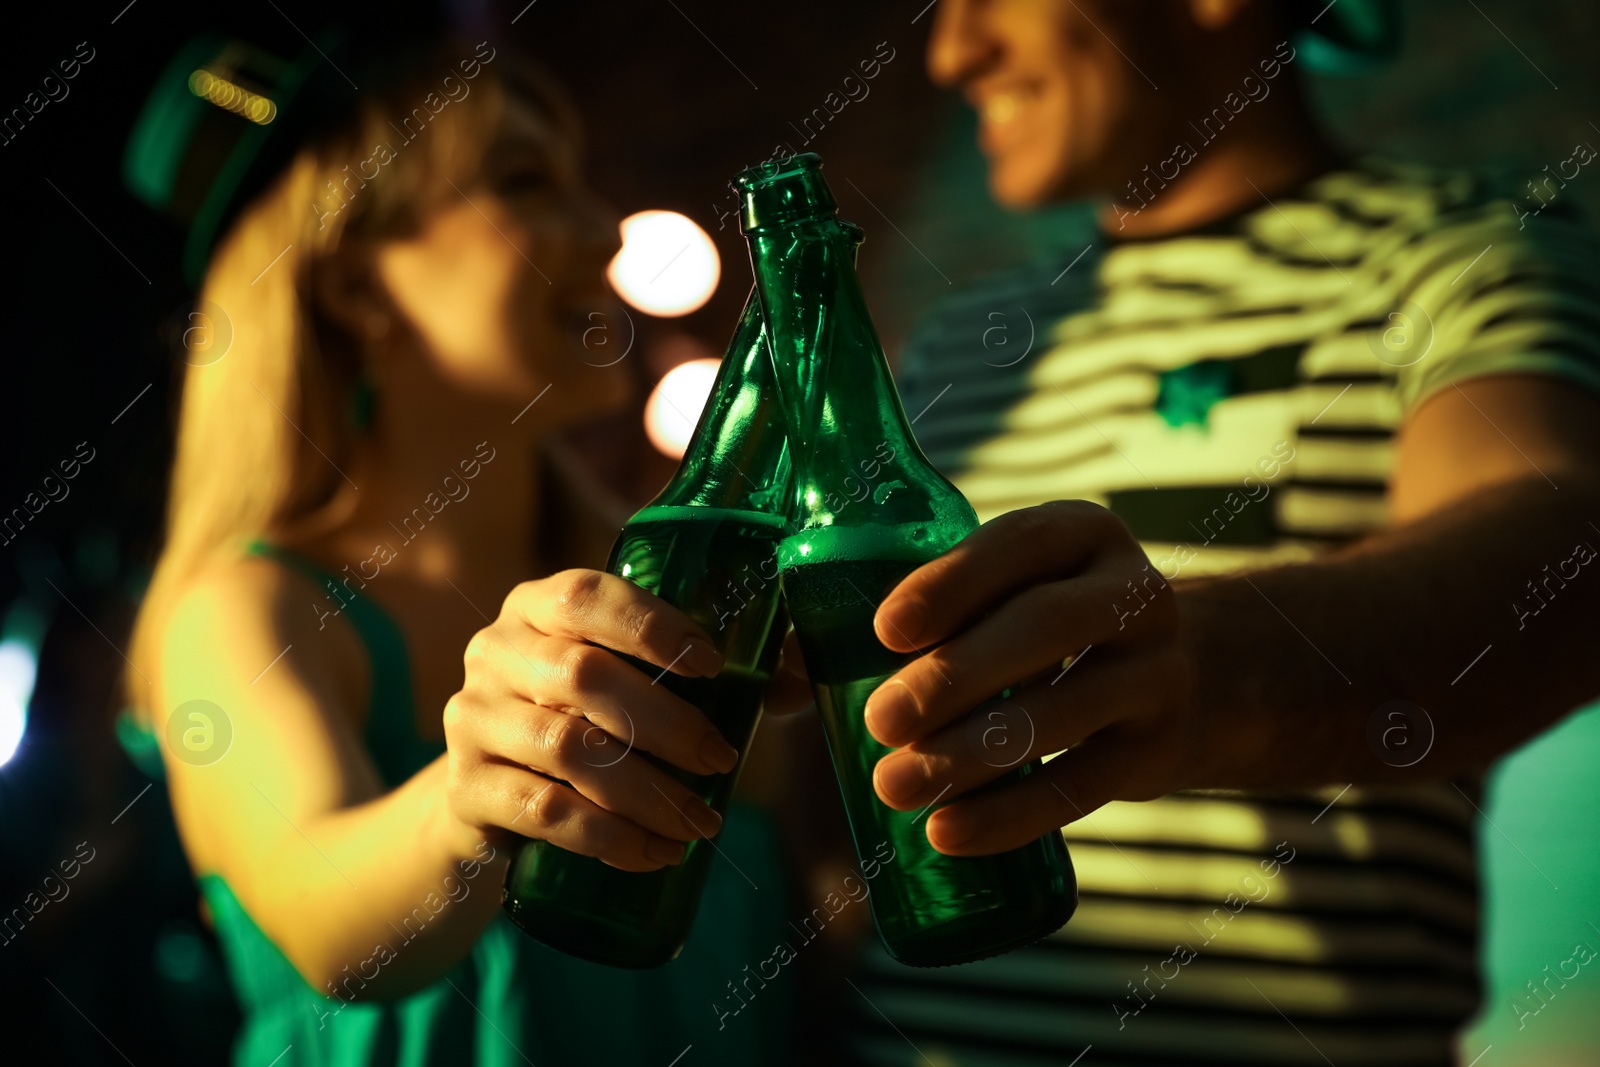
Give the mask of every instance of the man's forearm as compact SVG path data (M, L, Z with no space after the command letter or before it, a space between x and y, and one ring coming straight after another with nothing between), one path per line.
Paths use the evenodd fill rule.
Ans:
M1350 782L1437 779L1483 767L1600 691L1600 659L1593 648L1600 611L1600 483L1562 476L1559 489L1535 475L1485 490L1445 512L1390 530L1314 562L1225 577L1176 583L1186 642L1196 666L1195 698L1211 727L1200 785L1281 788ZM1382 741L1394 700L1422 708L1433 727L1400 719L1417 749L1400 756ZM1431 741L1425 757L1409 763Z

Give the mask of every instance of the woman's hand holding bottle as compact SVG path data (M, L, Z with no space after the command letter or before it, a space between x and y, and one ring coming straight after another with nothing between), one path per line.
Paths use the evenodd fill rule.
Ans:
M692 791L641 755L645 752L694 774L725 773L735 766L739 753L695 707L654 682L666 672L705 678L719 673L724 661L708 636L677 609L625 579L594 570L573 569L518 585L505 600L498 618L475 635L464 652L465 684L445 707L444 724L448 746L447 794L456 817L486 834L508 831L594 857L625 871L650 871L682 860L685 842L715 835L722 820ZM624 655L654 666L650 674L627 662Z

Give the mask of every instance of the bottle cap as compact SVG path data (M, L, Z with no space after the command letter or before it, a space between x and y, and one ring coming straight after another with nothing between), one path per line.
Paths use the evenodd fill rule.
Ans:
M733 181L742 199L741 230L747 233L805 218L831 215L837 211L837 205L821 173L822 161L816 153L801 153L796 155L770 161L748 168L737 175Z

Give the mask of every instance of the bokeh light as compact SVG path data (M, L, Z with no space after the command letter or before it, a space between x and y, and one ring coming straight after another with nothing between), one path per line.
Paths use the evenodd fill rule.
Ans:
M633 308L662 318L685 315L703 306L710 299L720 279L720 259L710 236L692 220L678 212L651 210L630 215L621 224L623 245L608 267L607 276L616 292Z
M645 407L645 430L652 444L662 453L674 459L682 457L703 408L709 398L720 363L719 359L703 358L688 361L672 369L658 382Z
M37 672L37 651L23 641L13 637L0 642L0 767L8 762L15 753L22 740L26 729L28 705L31 699Z

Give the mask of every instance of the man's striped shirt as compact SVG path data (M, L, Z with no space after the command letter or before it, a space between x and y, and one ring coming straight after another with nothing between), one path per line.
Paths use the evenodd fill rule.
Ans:
M1518 372L1556 374L1600 390L1600 259L1584 225L1549 208L1535 217L1462 176L1367 161L1198 232L1153 241L1100 241L1045 265L1013 272L951 303L922 327L907 351L901 391L923 449L969 498L982 519L1053 499L1086 498L1119 513L1169 580L1306 559L1384 527L1395 432L1407 412L1432 393L1471 377ZM1080 881L1081 907L1070 923L1041 944L985 962L928 972L896 965L875 945L866 951L857 1049L869 1063L989 1067L1076 1063L1091 1065L1452 1064L1454 1035L1478 1007L1475 786L1467 782L1428 787L1323 789L1293 796L1191 791L1148 803L1114 803L1064 829Z

